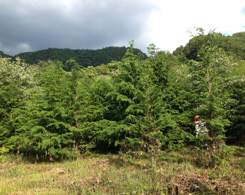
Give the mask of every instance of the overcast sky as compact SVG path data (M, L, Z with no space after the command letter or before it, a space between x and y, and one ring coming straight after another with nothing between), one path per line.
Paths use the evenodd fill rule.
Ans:
M50 48L92 49L99 49L109 46L129 46L129 41L134 40L136 47L147 53L147 47L150 43L154 43L161 50L169 51L171 52L181 45L185 45L190 38L187 31L193 27L201 27L208 30L216 28L216 31L228 35L238 32L245 31L245 0L170 0L66 0L0 0L0 50L7 54L14 55L22 52L33 51Z

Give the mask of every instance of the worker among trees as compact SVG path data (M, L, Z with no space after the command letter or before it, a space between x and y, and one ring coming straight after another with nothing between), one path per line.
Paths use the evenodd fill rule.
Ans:
M206 127L206 122L202 121L200 116L198 115L196 115L194 119L195 128L196 132L196 137L198 137L200 141L200 146L203 153L206 147L207 148L208 146L206 142L207 142L208 136L208 129Z

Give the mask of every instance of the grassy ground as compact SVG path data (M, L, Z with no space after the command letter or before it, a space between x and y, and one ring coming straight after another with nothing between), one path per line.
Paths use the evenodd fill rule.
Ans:
M59 195L66 194L160 194L238 194L240 195L245 194L245 148L234 146L228 149L223 157L213 169L205 168L206 164L206 154L193 147L184 148L180 151L164 154L156 161L156 169L152 170L150 162L147 158L141 158L133 159L129 157L109 154L105 155L92 154L88 156L84 156L76 160L51 163L32 163L24 160L19 156L7 156L0 164L0 194L16 195L23 194L27 195L29 194L48 195L55 194Z

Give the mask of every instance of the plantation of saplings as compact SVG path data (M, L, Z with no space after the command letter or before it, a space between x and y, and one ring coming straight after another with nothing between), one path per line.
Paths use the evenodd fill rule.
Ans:
M96 66L85 67L72 58L64 63L57 60L40 61L35 64L27 64L21 58L12 59L5 57L0 58L0 194L10 194L26 192L42 194L162 194L245 194L245 188L245 148L245 60L240 50L236 53L235 44L244 49L244 33L229 38L214 32L204 33L202 29L198 29L198 34L184 47L177 48L173 53L159 51L153 43L148 46L149 55L146 60L142 53L136 54L132 40L122 60ZM195 124L193 122L196 115L200 116L208 131L207 136L196 136ZM42 177L36 185L32 176L43 173ZM18 180L12 189L10 189L10 178ZM230 47L220 40L225 40L229 43L237 42ZM203 152L200 147L204 142L207 147ZM32 167L32 172L24 171L27 167ZM47 188L53 189L45 192L38 190ZM21 181L21 177L29 177L29 180ZM71 67L71 71L67 71L64 67ZM47 181L43 175L49 175ZM33 166L40 170L35 172Z

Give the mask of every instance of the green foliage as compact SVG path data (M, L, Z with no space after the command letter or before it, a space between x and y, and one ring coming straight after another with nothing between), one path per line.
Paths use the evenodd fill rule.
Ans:
M4 155L9 152L9 149L4 147L1 147L0 150L0 164L5 158L5 156Z
M210 33L205 34L205 31L201 28L196 28L197 33L194 37L191 33L192 38L187 45L183 47L183 46L178 47L173 53L175 54L173 55L179 56L182 61L186 61L186 59L191 60L191 59L195 60L199 60L197 55L204 43L205 44L213 47L215 46L224 50L228 56L232 56L240 60L245 60L245 45L244 47L245 34L244 32L236 33L231 36L226 36L219 33L214 32L214 30L209 32Z
M207 128L209 131L209 153L213 163L215 158L215 148L221 143L224 138L225 127L229 125L230 121L226 118L227 110L224 105L225 105L227 100L229 100L229 93L226 92L223 87L225 83L223 79L228 73L235 65L230 57L227 56L222 50L215 47L210 46L209 41L207 44L203 44L198 53L198 61L191 60L190 65L190 71L192 79L192 91L196 94L195 101L196 110L196 114L200 115L207 124Z
M245 136L244 131L245 133L245 127L244 123L245 119L245 69L245 65L244 61L239 61L236 66L232 69L231 70L229 74L229 78L226 79L227 84L225 86L225 91L226 89L229 93L230 98L226 105L228 111L227 114L228 119L230 120L232 124L230 126L226 134L228 137L235 138L234 141L241 144L244 144L244 140L243 142Z
M68 50L62 61L40 61L35 65L30 66L18 58L14 61L6 58L0 58L0 146L7 149L6 151L19 153L50 161L70 157L74 158L82 153L94 151L113 152L125 152L129 155L147 156L151 158L151 166L155 168L157 156L164 151L173 151L178 150L186 144L207 142L209 147L208 158L202 163L211 165L222 163L222 159L229 155L228 149L223 146L226 135L233 138L239 137L242 141L244 134L244 90L244 79L245 75L244 60L238 60L238 56L232 54L221 48L217 47L224 39L223 35L212 31L205 36L203 29L198 29L198 35L191 40L188 46L177 49L174 55L168 52L159 51L153 43L148 47L149 57L145 60L143 54L136 54L132 41L121 61L115 61L95 67L89 59L89 67L82 67L75 57L63 62L74 51ZM194 136L193 118L196 114L200 115L207 125L209 136L204 139ZM238 34L233 37L237 41L243 42L243 34ZM108 48L108 54L119 55L113 48ZM104 58L106 49L100 51L99 57ZM54 52L58 55L56 49L49 49L50 55ZM91 51L86 53L88 57ZM186 52L187 47L190 52Z
M6 54L2 51L0 51L0 58L11 58L11 56Z
M119 128L116 122L110 120L109 101L108 95L113 89L111 85L111 80L107 77L101 77L95 78L87 90L88 93L86 97L86 107L84 107L84 113L85 117L82 124L84 130L83 133L83 139L82 144L83 142L85 148L90 149L97 149L106 150L111 147L113 148L120 135L117 134L116 128Z
M133 54L132 45L127 52L119 68L119 73L115 77L115 86L116 90L113 94L109 94L112 96L113 107L115 113L121 113L121 115L114 115L114 120L117 120L119 124L124 125L125 139L120 142L122 150L134 155L142 155L146 153L150 155L153 168L155 167L155 159L161 152L161 150L173 150L178 149L183 146L184 134L174 119L173 112L169 110L169 101L164 101L164 97L167 96L168 75L170 63L170 54L162 52L155 52L153 56L145 62L141 61L139 57ZM154 44L151 49L154 49Z
M237 33L232 36L227 37L213 31L211 31L206 35L203 29L199 29L197 32L197 36L194 36L186 46L177 48L174 53L184 64L175 68L177 74L173 74L174 78L179 81L178 85L175 87L180 87L181 91L185 93L186 98L180 98L183 100L187 100L185 105L190 104L183 114L188 114L187 110L189 110L189 116L193 116L198 113L193 109L197 107L196 94L202 94L203 98L203 102L205 102L207 98L203 90L207 89L207 81L205 85L205 73L207 77L207 69L203 68L203 72L200 71L201 63L206 60L206 62L217 66L212 68L211 74L213 74L212 80L214 87L217 90L214 95L216 98L216 93L224 95L219 101L223 108L223 112L222 117L227 119L231 122L229 127L226 127L227 131L226 135L232 138L238 138L233 140L238 143L239 138L242 142L244 134L244 127L243 123L244 119L244 103L243 99L244 95L244 65L243 60L238 60L243 58L243 51L242 47L244 46L244 33ZM212 58L210 48L217 51L212 53ZM203 54L209 53L204 60ZM192 68L188 68L187 64L192 64ZM202 83L203 83L203 87L197 87ZM188 59L195 60L190 63ZM218 101L218 96L215 100ZM207 106L206 111L209 109ZM227 56L232 56L232 58Z
M116 79L116 85L117 89L115 95L119 101L119 105L117 105L117 108L120 108L122 113L124 113L124 117L120 119L124 121L125 127L124 127L126 134L125 140L121 143L124 150L131 153L135 155L140 155L145 152L150 154L152 161L152 166L155 167L155 156L160 153L161 145L160 139L163 136L160 128L158 125L158 121L154 118L153 109L154 103L152 97L152 91L151 80L149 74L147 73L150 69L147 64L143 64L140 60L139 56L133 55L133 43L131 43L131 47L127 51L124 57L123 62L120 67L119 72Z
M57 60L61 61L64 65L63 69L67 71L71 71L72 65L73 64L67 63L66 63L69 59L74 58L74 59L80 66L85 67L91 66L94 67L98 66L102 64L106 64L114 60L120 61L123 57L127 49L126 47L106 47L106 48L95 50L79 50L65 49L51 48L34 52L27 52L15 55L25 60L27 63L32 64L38 64L39 62L40 61ZM139 50L140 49L136 49L135 48L134 53L142 53L144 60L148 57Z
M40 81L41 89L34 94L28 104L23 107L23 108L15 118L16 123L15 132L7 141L5 145L11 147L12 150L25 154L36 155L40 158L48 160L58 159L59 158L69 156L75 156L79 154L77 151L72 151L74 133L71 125L77 124L74 115L74 107L76 107L76 92L74 91L76 83L76 75L73 74L72 78L67 77L65 73L62 69L62 64L57 61L56 63L52 63L44 69L44 71L40 73Z
M28 102L33 91L38 90L37 83L34 77L35 75L34 71L35 71L34 67L30 67L26 64L22 62L18 57L15 62L11 62L9 58L0 58L0 146L7 140L4 139L10 137L15 134L16 118L19 114L19 110Z

